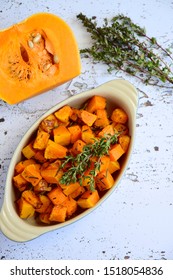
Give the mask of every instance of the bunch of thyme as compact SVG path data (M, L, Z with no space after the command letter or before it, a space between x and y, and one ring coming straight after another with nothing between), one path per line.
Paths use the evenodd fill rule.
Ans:
M89 184L90 190L94 190L94 177L96 176L97 172L100 168L101 164L101 157L108 154L110 146L113 144L117 143L118 135L119 134L115 134L113 135L106 135L103 137L95 141L93 144L89 144L85 145L82 152L75 156L71 155L66 156L61 166L62 170L67 164L71 163L71 167L63 174L60 180L60 183L66 185L79 181L80 184L82 184L82 178L88 178L89 180ZM91 158L94 158L92 157L97 157L97 161L95 162L94 167L90 172L90 176L84 176L84 172L90 167L91 163Z
M82 49L81 53L86 55L86 57L90 56L94 58L95 61L103 62L108 65L108 71L116 70L120 70L137 78L142 82L146 84L153 85L164 86L159 84L159 80L164 83L167 82L173 84L173 73L171 69L171 64L173 61L173 57L171 57L171 53L158 44L156 38L147 36L145 29L133 23L129 17L120 14L112 18L109 24L107 19L104 19L104 23L102 27L98 27L96 21L96 17L88 18L81 13L76 16L81 20L83 24L91 35L94 44L89 48ZM171 61L169 64L163 60L163 56Z

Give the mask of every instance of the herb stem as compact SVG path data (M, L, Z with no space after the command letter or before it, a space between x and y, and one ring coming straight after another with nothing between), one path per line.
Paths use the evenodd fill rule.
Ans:
M102 27L98 27L96 21L96 17L88 18L81 13L76 17L81 20L83 24L91 35L94 44L89 48L82 49L80 53L93 57L97 61L103 62L108 65L108 72L115 70L119 70L138 78L142 82L146 84L155 85L163 87L163 83L168 82L173 84L173 73L171 69L171 65L166 62L163 58L163 56L172 60L173 59L167 50L157 43L156 39L154 37L150 37L146 34L145 30L136 24L134 24L130 18L122 15L118 15L113 18L109 24L107 19L104 19L104 24Z

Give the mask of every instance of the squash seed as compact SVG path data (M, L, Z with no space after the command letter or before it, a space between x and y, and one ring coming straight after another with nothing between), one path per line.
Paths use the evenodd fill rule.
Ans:
M28 46L31 48L35 47L34 46L33 42L30 40L28 42Z
M50 68L52 64L51 63L47 63L49 64L45 64L43 67L43 70L46 71Z
M33 42L34 43L38 43L39 42L41 38L41 34L39 33L34 37Z
M53 61L55 64L59 63L59 57L56 55L53 56Z

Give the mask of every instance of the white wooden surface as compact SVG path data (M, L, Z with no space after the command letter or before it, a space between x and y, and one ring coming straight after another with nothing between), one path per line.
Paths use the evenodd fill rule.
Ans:
M76 94L112 79L122 77L130 81L139 89L139 105L137 119L136 141L130 164L119 186L104 204L82 220L65 228L49 233L26 243L17 243L9 240L0 232L0 259L115 259L173 259L173 169L172 165L173 157L173 89L162 89L141 85L134 79L121 73L108 74L105 66L101 64L94 64L86 59L82 59L82 74L71 82L60 87L14 106L7 105L0 99L0 206L2 206L6 176L11 157L18 143L26 131L40 115L60 101L70 96L71 91ZM31 1L17 0L0 0L0 29L5 28L27 17L33 13L42 11L54 13L66 20L73 30L75 34L80 48L90 45L90 39L81 23L77 20L76 15L81 12L89 16L97 16L97 21L101 24L104 17L110 18L119 13L127 15L140 25L146 28L148 34L155 37L165 47L173 47L173 0L133 0L129 1L121 0L101 0L93 1L77 0L73 1L69 0L58 1L50 0Z

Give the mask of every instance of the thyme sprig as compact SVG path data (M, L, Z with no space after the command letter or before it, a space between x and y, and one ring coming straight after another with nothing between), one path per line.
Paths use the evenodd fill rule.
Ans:
M89 186L91 190L94 190L94 177L96 176L97 172L100 168L101 164L101 157L104 155L108 155L109 149L111 145L117 143L118 135L117 133L113 135L106 135L103 137L97 140L92 144L89 144L85 145L82 152L75 156L71 155L66 156L61 166L62 169L66 167L66 165L70 163L71 167L67 169L67 170L62 176L60 180L60 183L65 185L69 185L70 183L74 183L78 181L81 185L82 183L82 178L88 178L89 180ZM84 176L84 172L91 166L91 158L94 158L92 157L97 157L97 161L95 162L94 167L90 172L90 176Z
M173 58L168 50L163 48L154 37L149 37L146 33L145 29L134 23L132 21L129 17L120 14L112 18L109 24L108 19L104 19L104 23L102 27L97 27L96 17L88 18L81 13L76 16L83 24L91 35L94 44L89 48L82 49L81 53L86 55L86 57L90 56L94 58L95 61L103 62L108 65L108 71L110 72L114 70L120 70L137 78L142 82L149 85L157 85L162 87L163 83L160 86L159 82L165 83L166 82L173 84L173 73L171 69L171 64L173 62ZM163 58L169 59L170 63L166 62Z

